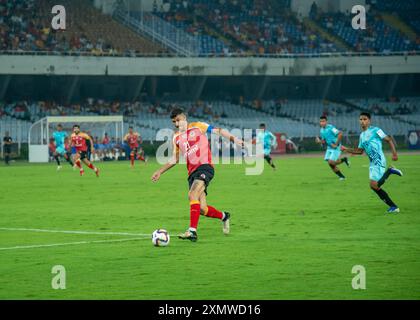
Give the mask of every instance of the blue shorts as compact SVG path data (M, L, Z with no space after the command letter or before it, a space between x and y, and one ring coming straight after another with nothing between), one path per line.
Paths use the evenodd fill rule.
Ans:
M58 146L56 149L56 153L62 156L66 153L66 151L64 147L62 146Z
M337 149L327 149L326 153L325 154L324 160L329 161L327 160L337 161L339 158L341 154L341 151L338 147Z
M386 170L386 168L381 166L371 165L369 168L369 179L374 181L378 181L381 179L384 174Z

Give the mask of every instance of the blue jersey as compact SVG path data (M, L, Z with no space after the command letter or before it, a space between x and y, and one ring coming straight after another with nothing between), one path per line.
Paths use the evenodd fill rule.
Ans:
M322 140L326 140L325 141L327 145L327 149L335 149L339 148L342 145L340 144L335 148L333 148L331 145L336 143L338 135L340 131L334 126L330 124L327 124L325 127L320 129L320 135Z
M361 133L358 147L364 150L368 157L370 161L370 165L373 166L386 167L386 159L382 149L382 140L387 136L380 128L374 127L370 127Z
M67 136L68 136L66 132L62 131L57 131L53 133L53 136L55 141L56 147L64 147L64 141Z
M257 135L257 142L263 144L264 152L265 155L267 155L271 153L271 148L274 146L276 146L277 142L276 138L271 132L267 131L259 131Z

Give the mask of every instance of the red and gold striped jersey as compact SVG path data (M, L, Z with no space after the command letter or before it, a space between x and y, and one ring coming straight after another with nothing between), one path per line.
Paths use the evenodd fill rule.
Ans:
M208 140L206 133L211 133L213 127L207 123L201 122L193 122L188 125L186 132L182 133L179 132L175 134L173 141L177 152L181 152L182 155L186 158L188 173L189 175L193 172L200 166L204 164L208 164L213 166L212 161L211 152Z
M139 146L138 142L139 134L136 132L131 133L133 134L128 133L124 138L124 139L129 145L131 149L136 148Z
M76 151L87 151L87 147L86 140L89 140L90 138L88 135L82 132L78 132L80 133L78 134L73 133L71 136L71 145L73 145L76 149Z

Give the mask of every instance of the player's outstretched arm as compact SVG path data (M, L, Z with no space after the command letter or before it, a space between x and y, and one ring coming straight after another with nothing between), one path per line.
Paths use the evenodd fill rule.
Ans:
M212 132L229 140L242 147L244 146L244 142L243 140L236 137L230 133L229 132L228 130L220 128L213 128Z
M270 131L271 142L271 146L275 148L277 148L277 140L276 136L272 133Z
M389 136L387 136L383 139L389 144L392 154L392 159L393 161L397 161L398 160L398 156L395 145L392 138Z
M344 146L341 146L341 151L351 154L359 155L363 154L364 150L365 149L359 148L348 148Z
M317 136L315 139L315 142L318 144L324 144L325 142L325 141L321 139Z
M335 148L341 143L343 135L341 131L340 130L338 134L337 135L337 139L335 144L334 142L331 146L334 148Z
M164 165L161 168L154 172L154 173L151 178L151 179L153 182L157 182L160 178L161 175L172 168L173 167L179 162L179 150L177 146L174 147L174 152L172 158Z

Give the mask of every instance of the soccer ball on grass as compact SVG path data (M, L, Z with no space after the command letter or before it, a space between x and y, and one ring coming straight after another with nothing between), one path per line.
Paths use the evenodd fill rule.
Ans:
M152 235L152 242L154 246L160 246L160 247L169 245L170 239L169 232L164 229L158 229L154 231Z

